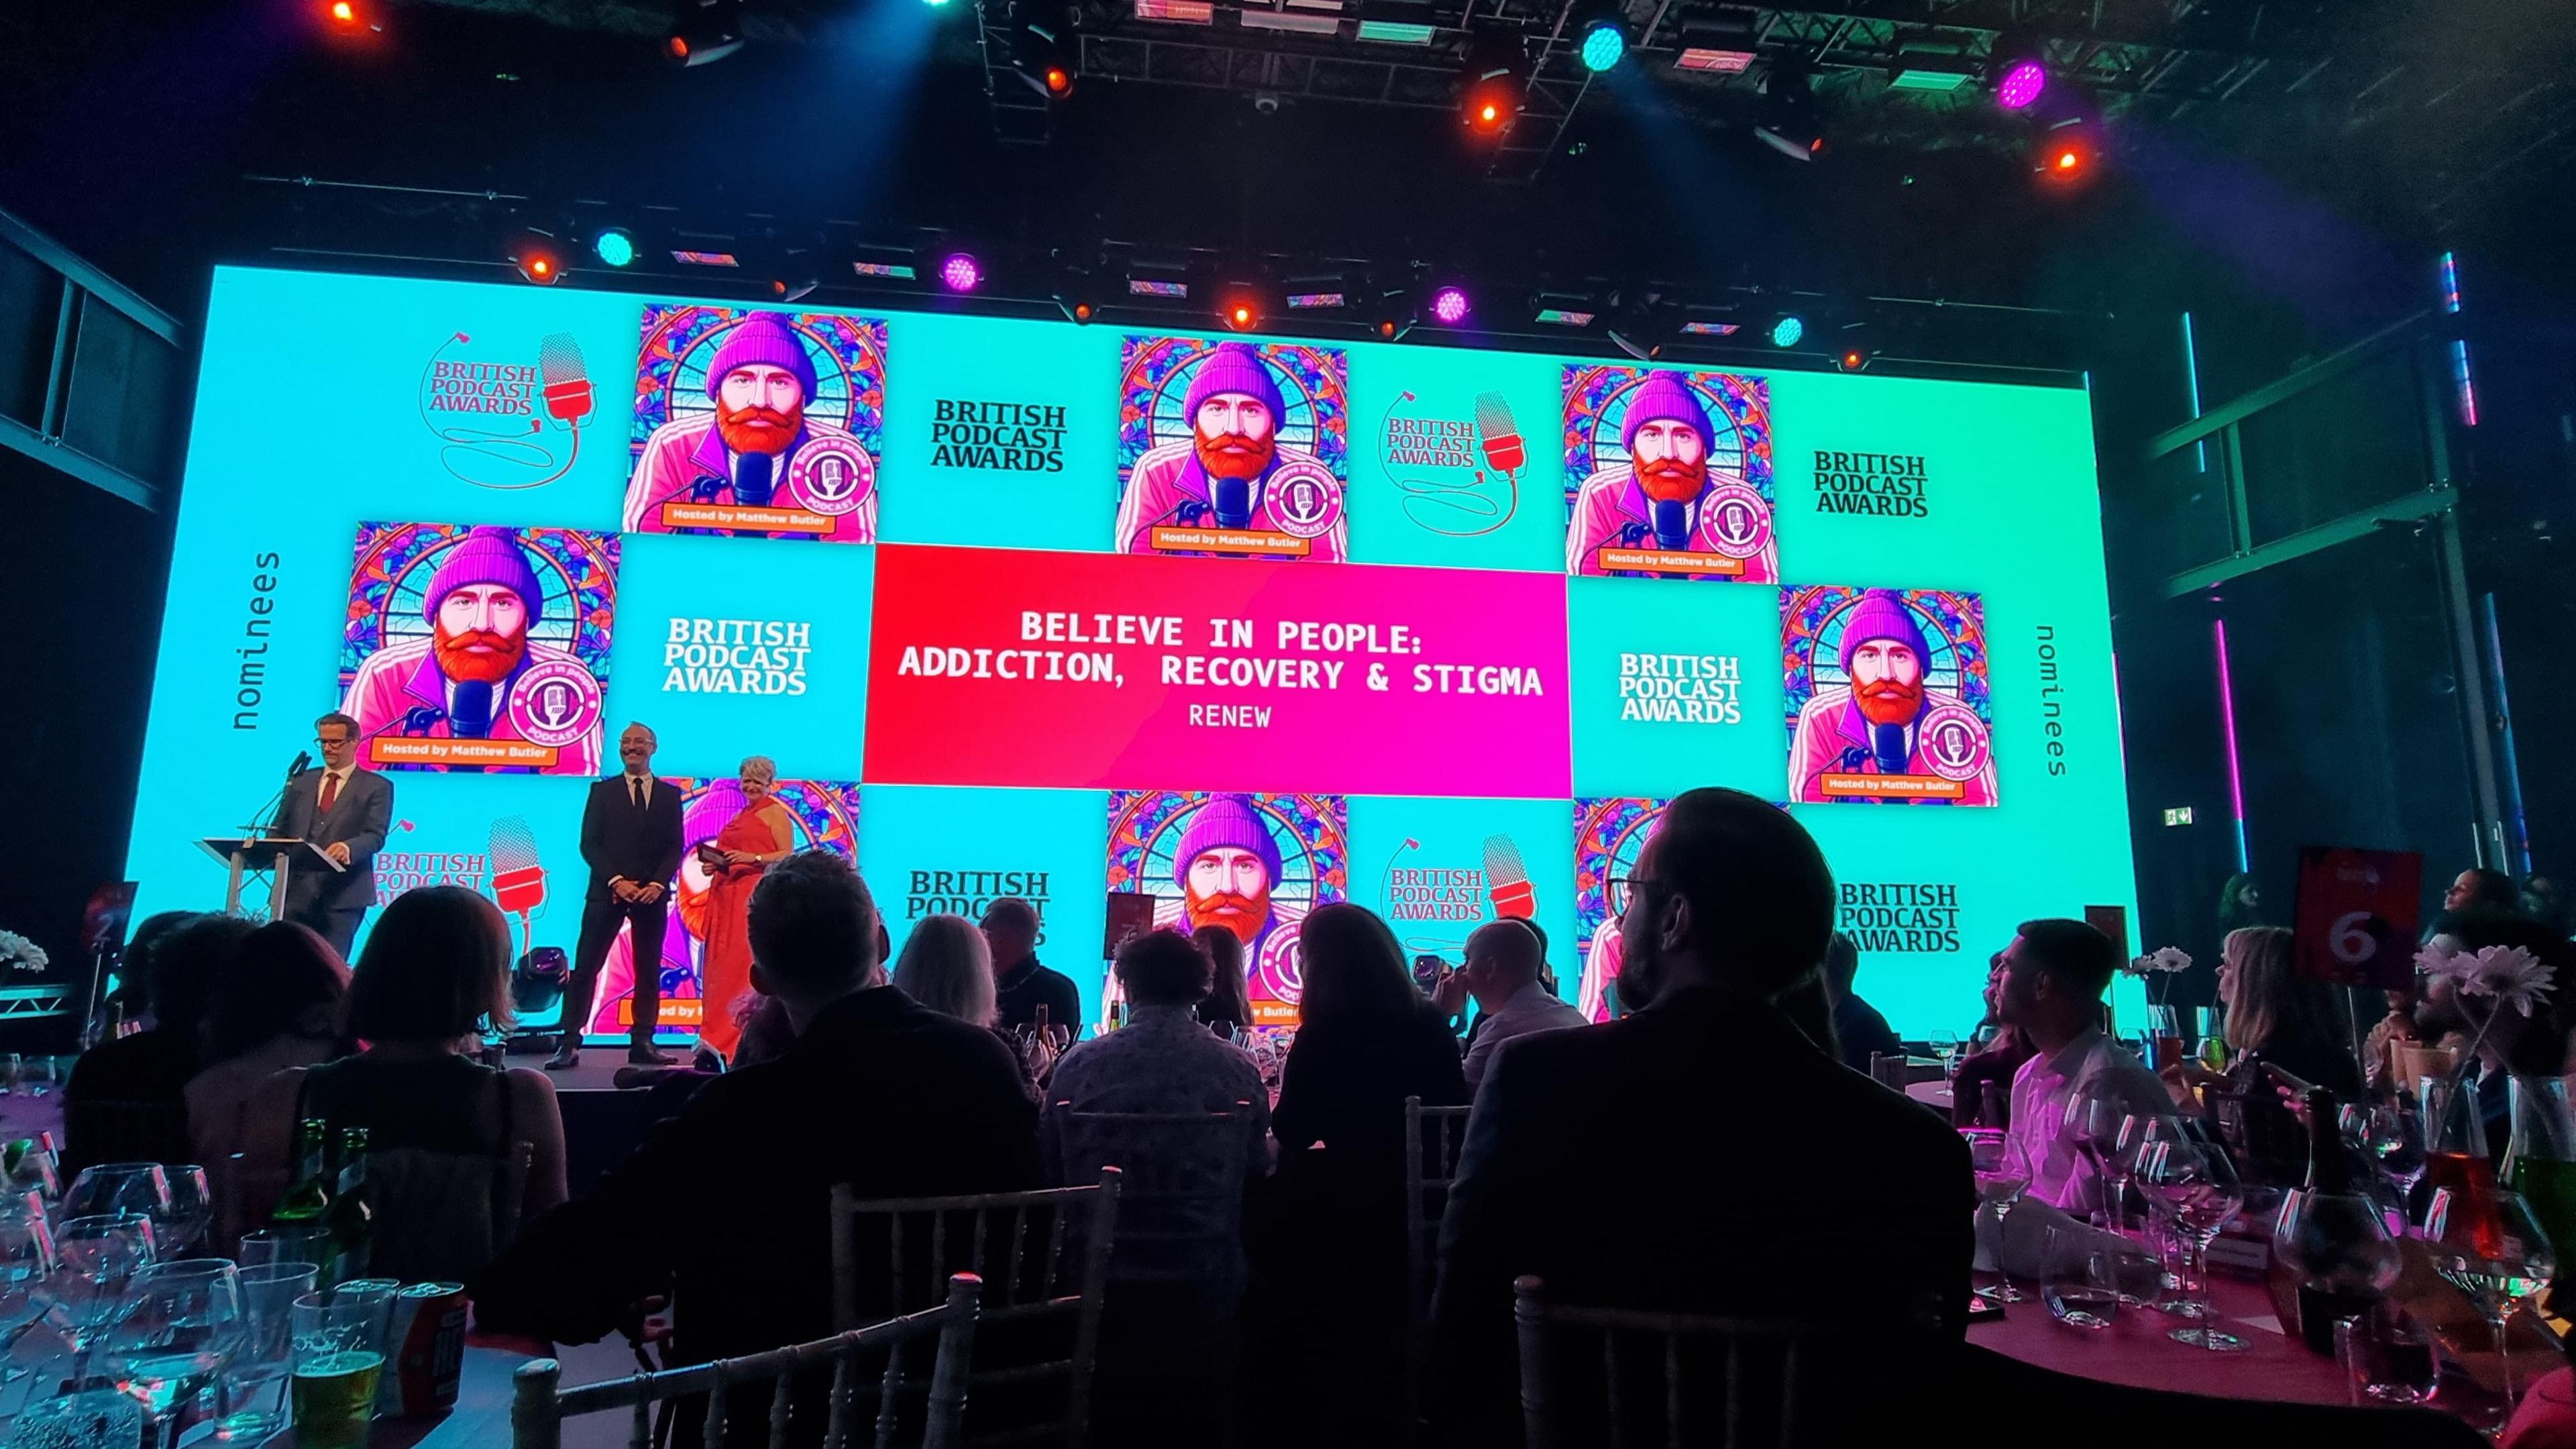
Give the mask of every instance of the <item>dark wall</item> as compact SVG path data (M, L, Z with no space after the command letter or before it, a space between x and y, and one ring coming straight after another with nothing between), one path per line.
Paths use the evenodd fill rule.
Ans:
M85 980L77 952L82 905L94 885L121 879L166 582L170 520L67 477L13 450L0 450L0 494L18 501L0 535L0 569L18 621L14 686L0 695L0 797L12 847L0 880L0 926L29 935L54 958L57 975Z

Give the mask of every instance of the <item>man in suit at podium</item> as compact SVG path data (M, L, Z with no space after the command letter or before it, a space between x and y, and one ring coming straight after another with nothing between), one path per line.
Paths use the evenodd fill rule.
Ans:
M372 857L387 839L394 790L387 776L357 766L358 732L355 719L335 711L316 721L316 734L323 766L298 773L288 784L276 824L277 835L307 841L343 867L337 874L316 868L290 874L287 898L279 917L312 927L345 958L366 910L377 901Z
M652 1045L659 1007L659 976L671 885L684 853L681 790L654 777L649 766L658 740L651 729L637 722L624 728L618 746L624 770L591 786L582 822L581 853L591 872L577 945L575 968L564 995L564 1030L557 1052L544 1064L549 1070L577 1066L582 1029L589 1017L597 980L621 925L629 928L634 989L628 1060L638 1064L667 1065L675 1060Z

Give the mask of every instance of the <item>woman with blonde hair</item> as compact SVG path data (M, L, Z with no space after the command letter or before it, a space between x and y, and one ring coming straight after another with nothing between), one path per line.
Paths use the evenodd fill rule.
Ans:
M2218 974L2219 998L2226 1008L2224 1035L2231 1052L2240 1057L2251 1054L2307 1083L2322 1086L2346 1101L2359 1098L2363 1086L2328 985L2300 977L2294 965L2291 931L2280 927L2252 926L2231 931L2224 940Z
M997 1021L996 988L988 943L978 925L954 914L935 914L915 923L893 969L892 984L926 1008L981 1026L992 1027Z

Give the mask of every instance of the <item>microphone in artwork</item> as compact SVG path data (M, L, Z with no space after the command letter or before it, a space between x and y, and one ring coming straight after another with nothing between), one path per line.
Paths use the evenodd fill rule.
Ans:
M1483 846L1489 898L1499 918L1529 919L1534 916L1534 890L1518 847L1507 835L1497 834L1486 837Z
M575 425L590 415L594 405L594 391L576 338L570 333L550 333L540 341L539 366L543 381L542 394L548 414L556 420Z
M1479 435L1481 450L1489 468L1501 473L1516 474L1526 463L1526 449L1515 419L1504 396L1499 392L1484 392L1475 398L1475 420Z
M757 507L769 505L773 496L775 455L763 452L746 452L739 455L734 483L735 502L743 505Z
M489 850L493 899L503 911L519 915L525 935L531 931L530 913L545 902L545 874L539 859L535 837L527 821L518 815L496 818L490 829Z

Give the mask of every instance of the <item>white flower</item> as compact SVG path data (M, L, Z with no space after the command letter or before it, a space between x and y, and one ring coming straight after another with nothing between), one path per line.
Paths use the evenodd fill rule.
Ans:
M2177 973L2190 969L2192 958L2178 948L2167 946L2134 958L2123 969L2127 975L2143 977L2161 973Z
M2529 1018L2536 1003L2548 1000L2555 988L2554 971L2523 948L2494 946L2480 949L2474 957L2456 957L2469 963L2468 972L2460 978L2460 990L2465 994L2496 997L2500 1008L2509 1004L2521 1015Z
M49 957L43 949L27 938L12 932L0 931L0 964L31 972L44 970L49 965Z
M2466 991L2478 973L2478 962L2475 956L2458 951L2447 937L2437 936L2419 949L2413 959L2417 968L2429 975L2447 979Z

